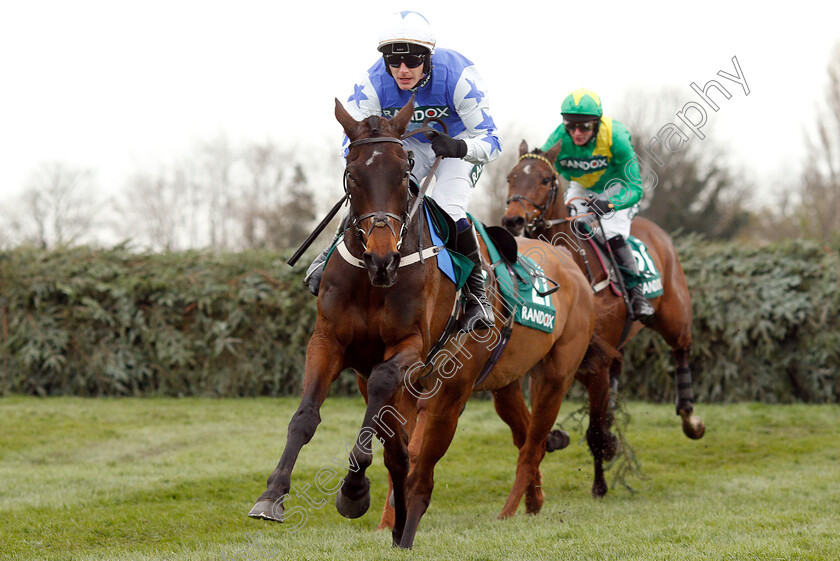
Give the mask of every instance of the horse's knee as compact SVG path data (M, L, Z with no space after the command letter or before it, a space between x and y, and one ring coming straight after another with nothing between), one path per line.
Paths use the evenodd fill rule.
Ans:
M321 418L318 409L312 406L305 406L301 405L291 419L288 427L287 436L287 441L300 439L302 444L308 443L314 435L316 428L320 424Z
M369 402L383 402L387 401L395 394L399 387L401 379L397 365L390 361L387 361L376 366L372 371L368 381L368 394Z

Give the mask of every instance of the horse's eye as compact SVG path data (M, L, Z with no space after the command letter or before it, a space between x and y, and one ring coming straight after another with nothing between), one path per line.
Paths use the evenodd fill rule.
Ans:
M550 184L551 180L550 178L543 178L542 180L542 184L545 185L546 185Z

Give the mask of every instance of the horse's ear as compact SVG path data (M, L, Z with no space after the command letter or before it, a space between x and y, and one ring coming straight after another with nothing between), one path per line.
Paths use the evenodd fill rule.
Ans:
M519 147L519 153L520 157L527 153L528 151L528 147L527 142L523 139Z
M553 163L554 162L562 147L562 138L553 146L551 148L545 155L548 160Z
M401 136L404 133L414 113L414 96L413 94L407 103L397 114L391 121L391 122Z
M346 110L339 100L335 98L336 107L335 108L335 115L338 121L342 126L348 137L352 138L351 134L359 124Z

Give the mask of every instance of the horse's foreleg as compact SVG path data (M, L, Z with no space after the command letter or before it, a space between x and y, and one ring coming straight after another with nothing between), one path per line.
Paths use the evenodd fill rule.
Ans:
M302 447L310 441L321 419L319 411L327 395L329 387L341 372L342 366L341 358L343 351L336 343L326 338L313 336L307 348L305 377L300 405L289 423L286 442L280 461L268 479L266 491L260 496L248 515L253 518L258 518L280 522L284 521L284 500L289 494L291 482L291 474Z
M528 427L531 419L531 414L525 402L522 392L521 381L517 380L509 385L492 392L496 411L499 416L511 429L514 445L520 450L524 444L527 436ZM525 492L526 513L533 514L539 512L544 502L544 496L541 486L541 477L538 470L535 477L530 483Z
M506 503L498 517L506 518L514 515L521 499L530 484L540 480L539 467L546 451L546 439L556 420L562 401L574 378L571 374L561 375L559 363L540 370L558 373L549 377L544 376L534 377L532 385L532 412L525 441L520 449L517 465L515 481ZM530 513L536 514L538 510Z
M410 421L395 411L380 414L380 421L382 425L382 430L388 435L385 442L384 463L389 475L389 482L391 482L391 495L388 499L393 499L394 505L392 509L393 514L392 531L393 542L396 546L401 541L402 533L405 523L406 514L405 505L405 493L406 481L410 468L409 456L407 446L408 435L405 429Z
M396 506L394 534L395 544L399 541L405 516L404 491L409 465L405 443L402 439L403 426L408 422L395 407L395 397L402 384L402 374L411 360L416 360L417 352L409 345L402 352L398 352L382 363L373 368L367 383L368 402L363 422L350 455L348 472L336 497L336 507L339 513L348 518L358 518L366 512L370 505L370 484L365 472L372 462L371 442L376 436L387 446L388 462L387 467L392 480ZM388 426L394 422L391 417L398 419L400 426L398 431Z
M676 365L675 377L676 397L676 413L681 417L683 431L689 438L699 439L705 434L705 425L701 419L693 414L693 403L692 378L688 360L689 354L688 347L673 350L673 355Z
M410 391L402 391L398 409L407 419L406 430L410 438L408 448L410 466L415 465L422 441L422 433L424 429L425 415L425 400L418 400ZM387 499L384 504L380 522L376 530L383 530L387 528L394 528L395 513L393 491L393 483L389 474Z
M400 546L404 548L411 548L421 519L429 504L434 485L434 467L446 452L454 436L460 414L471 393L469 377L457 376L448 381L426 400L426 410L419 421L415 434L419 431L422 420L422 439L420 443L420 450L406 485L407 492L406 496L407 516Z
M608 488L605 478L603 463L614 458L617 447L617 438L609 431L613 420L611 390L611 374L613 369L611 364L609 375L606 368L589 374L584 381L589 397L589 424L586 434L587 442L593 457L594 473L592 492L594 497L599 498L607 494Z

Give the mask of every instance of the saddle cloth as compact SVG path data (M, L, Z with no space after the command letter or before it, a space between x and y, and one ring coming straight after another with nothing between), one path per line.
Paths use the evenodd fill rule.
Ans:
M503 257L484 225L472 216L468 214L478 233L485 242L498 283L498 288L508 313L515 313L514 321L524 326L551 333L554 329L555 311L550 294L557 289L549 287L549 281L540 267L531 259L517 252L516 261L512 263ZM488 293L496 289L487 285Z

